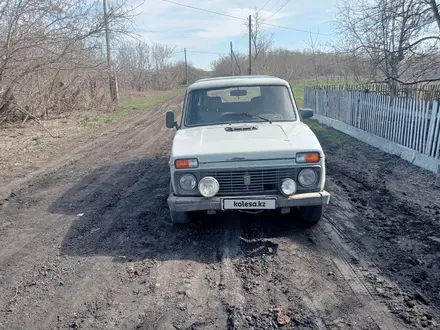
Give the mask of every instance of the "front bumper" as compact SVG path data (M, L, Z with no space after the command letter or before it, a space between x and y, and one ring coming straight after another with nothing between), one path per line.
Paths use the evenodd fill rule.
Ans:
M330 200L330 195L326 190L321 192L299 194L287 197L279 195L274 196L272 195L245 196L217 197L210 198L200 197L182 197L171 194L167 200L170 210L178 212L200 211L207 210L217 211L222 210L222 200L226 198L241 199L255 199L276 198L276 209L285 208L318 205L328 205Z

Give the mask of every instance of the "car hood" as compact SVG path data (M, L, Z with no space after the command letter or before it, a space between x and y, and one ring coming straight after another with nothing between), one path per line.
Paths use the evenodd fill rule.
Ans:
M282 123L255 123L219 125L179 129L174 138L171 157L172 160L180 158L198 158L200 163L208 163L230 161L253 160L282 159L294 159L297 152L318 151L322 156L322 149L320 144L315 135L307 125L301 122L284 122Z

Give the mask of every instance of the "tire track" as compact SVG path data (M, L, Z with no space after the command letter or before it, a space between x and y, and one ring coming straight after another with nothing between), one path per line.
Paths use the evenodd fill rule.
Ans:
M96 246L91 242L100 242L99 245L105 245L107 240L111 239L111 232L118 218L123 215L128 208L126 198L130 196L133 192L139 190L139 186L150 181L146 178L156 171L161 160L157 160L142 176L141 179L135 178L132 185L122 194L117 197L117 201L111 209L107 208L98 221L91 221L87 220L87 226L80 229L82 233L86 233L90 236L84 236L85 241L76 242L76 246L82 246L74 249L73 256L84 254L86 258L91 252L95 254L98 251L88 250L91 246ZM81 293L88 292L89 294L99 292L95 290L93 281L98 281L99 275L102 271L110 273L113 268L111 261L104 261L98 262L98 264L96 258L88 260L78 266L73 267L76 277L82 279L79 282L73 283L69 286L63 284L63 288L58 288L54 296L52 296L53 301L57 306L56 313L62 311L66 311L72 308L72 302L81 306L82 302L75 302L72 298L72 294L81 298ZM22 270L23 276L23 281L26 285L26 275L34 273L31 269L34 267L29 267L29 263L24 263L23 267L28 267ZM50 324L54 323L55 314L45 316L44 328L48 328ZM23 255L15 253L14 258L19 260L29 256L29 250L21 249ZM69 268L72 261L69 257L65 263L58 261L59 268ZM5 278L13 278L13 272L16 272L19 268L14 266L14 269L10 269L11 274L5 274ZM43 256L47 254L37 250L36 256ZM31 265L35 265L35 260L28 259ZM3 288L9 284L5 281L2 286ZM88 249L83 253L82 245ZM167 189L163 189L162 193L165 196ZM46 241L41 236L39 241ZM61 281L66 274L61 274ZM27 244L33 246L35 241ZM87 288L87 283L92 285ZM54 254L50 250L48 254ZM52 229L51 235L55 234ZM72 237L77 237L77 233ZM114 210L120 210L115 213ZM168 182L165 178L164 182ZM43 245L44 249L47 246ZM33 281L38 281L38 278ZM73 254L66 251L69 254ZM84 294L82 298L84 300Z
M32 229L24 232L15 230L14 234L4 233L11 239L3 241L5 245L0 245L0 259L3 264L7 263L11 256L21 259L19 252L22 251L25 255L31 246L38 246L37 242L44 240L44 236L51 235L60 236L66 226L58 226L62 217L58 216L49 216L51 217L37 218L32 223ZM69 203L74 203L79 204L89 200L95 199L94 203L96 204L96 198L91 196L99 190L104 190L105 186L112 189L115 175L125 165L118 165L106 169L100 173L96 173L91 182L85 182L83 187L76 187L74 199L69 200ZM142 173L145 169L145 165L154 170L158 167L165 165L162 159L153 163L144 164L141 159L130 163L132 173ZM163 146L167 144L167 141L162 139L165 135L166 131L161 129L159 134L154 135L156 139L150 140L146 142L142 149L148 150L151 145L156 145ZM51 186L43 192L39 191L39 194L46 197L45 203L48 203L47 196L55 196L59 189L60 182L55 186L55 182L51 182ZM81 209L70 210L70 215L81 213ZM133 182L138 181L141 177L137 174L131 179ZM101 193L102 198L109 199L109 194ZM21 207L21 201L10 206ZM26 212L23 212L21 216L26 217ZM48 229L57 228L55 232ZM59 205L56 207L64 207L64 205ZM112 199L118 198L112 195ZM65 206L69 209L69 204ZM167 148L161 148L163 151ZM14 238L14 235L20 235ZM49 202L54 202L49 199ZM155 156L161 156L160 154Z
M11 199L11 195L15 196L20 194L24 186L28 186L30 182L34 185L34 181L38 181L41 176L56 175L64 167L77 163L91 154L93 155L95 150L100 150L101 155L113 153L119 144L109 145L109 140L118 140L118 136L123 136L130 133L135 135L142 130L139 126L143 123L152 126L156 124L159 116L164 114L163 110L170 107L179 110L178 106L182 101L182 96L177 96L161 104L154 107L148 112L142 113L140 118L136 118L128 121L122 126L118 126L102 133L101 135L73 151L68 153L56 160L49 163L43 168L9 184L0 188L0 201L5 201L0 205L0 209L9 203L6 202ZM154 114L152 117L151 112ZM124 142L118 143L123 144Z
M350 240L341 237L334 227L330 226L330 222L325 222L314 233L313 237L322 248L332 252L331 260L342 275L344 279L348 284L356 298L363 307L364 311L376 325L377 329L390 330L407 328L401 322L397 322L390 314L387 310L385 306L380 307L380 303L371 291L371 286L367 284L358 267L354 267L348 260L356 260L357 264L359 261L359 256L351 255L347 253L348 248L347 243ZM367 263L363 261L364 266Z
M168 179L156 180L157 168L163 167L166 178L168 168L163 153L165 145L169 144L167 137L171 132L158 125L157 120L169 102L155 112L153 118L149 114L148 125L137 125L130 135L129 143L136 147L134 155L126 147L127 141L116 134L112 135L120 142L112 144L112 140L107 141L109 147L93 150L101 141L90 142L91 147L89 151L77 153L76 166L72 161L69 165L71 171L77 171L76 176L81 178L85 172L77 169L79 165L87 169L85 173L95 175L93 179L75 186L69 202L55 207L61 208L62 213L66 212L70 219L66 222L66 215L46 216L43 209L37 210L37 217L32 216L36 213L35 206L40 205L34 203L34 208L22 208L20 221L7 228L8 239L4 241L0 263L4 265L13 263L14 267L6 267L0 274L2 281L2 297L8 297L8 289L16 286L15 282L21 277L21 284L30 285L31 289L27 287L21 290L12 307L4 306L5 313L0 318L0 324L10 324L16 315L17 305L28 311L27 295L33 295L36 290L45 289L52 293L52 301L57 304L57 308L51 309L48 318L47 302L35 307L34 317L38 317L38 309L45 315L44 328L49 328L57 323L55 314L64 313L72 307L71 294L81 296L81 292L88 291L91 296L98 295L98 291L83 289L88 287L92 288L97 279L96 275L103 271L110 273L116 269L111 262L102 261L97 263L91 259L86 262L75 265L75 255L64 260L55 260L57 244L50 244L72 234L66 232L66 228L74 226L72 217L78 213L78 209L71 206L84 204L83 210L92 200L98 207L94 216L102 216L100 221L91 222L77 234L81 235L87 231L94 232L92 236L97 239L95 230L103 231L99 239L108 239L108 235L117 218L124 216L124 212L117 213L112 222L106 220L114 209L128 209L130 205L124 204L124 200L129 198L139 190L156 192L166 197ZM72 177L67 177L64 170L61 174L53 171L62 168L66 169L66 164L60 164L43 174L43 177L35 177L30 187L17 192L18 197L2 207L13 210L16 216L16 207L21 208L23 202L35 195L45 197L41 202L41 207L54 202L51 197L56 198L63 184L72 182ZM57 264L58 269L72 269L82 280L77 283L68 283L71 278L62 273L55 275L63 278L63 285L54 292L50 281L42 285L38 283L45 264L50 268L53 264ZM129 162L128 172L123 169L126 164L108 167L93 173L89 169L102 164L109 149L120 159L131 159L139 151L145 151L141 158ZM158 190L149 185L149 176L154 176L153 183L162 187L165 181L165 189ZM153 201L161 204L151 209L162 210L162 199L154 197ZM16 229L20 226L27 228L25 235ZM103 204L107 210L104 214L98 210ZM153 157L145 163L143 157ZM29 320L29 315L19 318ZM34 279L29 283L29 274ZM74 221L85 221L83 217ZM140 119L137 123L142 123L144 119ZM100 200L96 196L106 197ZM34 322L32 317L28 325ZM22 275L17 278L17 271ZM45 277L50 272L43 272ZM27 229L31 223L32 230ZM107 199L110 195L113 201ZM50 182L43 182L50 178ZM131 180L127 175L133 176ZM117 177L122 174L122 179Z

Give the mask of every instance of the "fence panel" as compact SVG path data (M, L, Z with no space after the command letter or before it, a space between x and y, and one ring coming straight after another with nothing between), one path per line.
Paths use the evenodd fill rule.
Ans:
M435 158L439 158L439 153L440 145L439 141L440 137L440 110L440 106L439 102L435 102L433 106L432 116L431 120L436 122L436 124L434 130L434 135L432 143L432 151L431 156ZM436 115L434 115L435 111L436 108Z
M384 126L383 137L387 139L391 132L392 122L391 115L392 117L392 106L393 106L391 98L389 96L385 95L385 99L384 110L386 114L385 117L385 124Z
M436 120L435 121L437 110L436 112L436 107L433 105L431 112L431 117L429 121L429 126L428 130L427 143L425 151L425 154L430 155L431 155L431 151L434 137L434 132L435 128Z
M416 112L415 116L415 121L414 138L413 143L411 148L415 150L418 150L418 143L420 138L419 131L421 115L421 110L423 109L423 105L420 99L415 102L417 102L415 112Z
M389 95L356 90L346 90L306 87L304 91L304 107L313 109L317 114L337 120L409 148L436 159L440 159L440 102L418 99L413 99L400 96L392 99Z
M422 110L422 118L421 133L421 137L418 150L419 152L423 152L427 142L427 132L429 113L429 102L424 102L424 107Z
M404 117L403 104L404 103L403 99L399 97L398 100L398 109L397 107L398 115L398 136L396 140L397 143L402 144L403 138Z

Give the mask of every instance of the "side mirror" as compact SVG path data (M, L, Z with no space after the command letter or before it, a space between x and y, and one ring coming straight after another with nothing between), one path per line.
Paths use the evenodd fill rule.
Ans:
M314 114L312 109L299 109L300 114L302 119L307 119L313 117Z
M174 112L169 112L171 111L167 112L166 113L166 127L169 128L177 127L177 122L175 122L174 117Z

